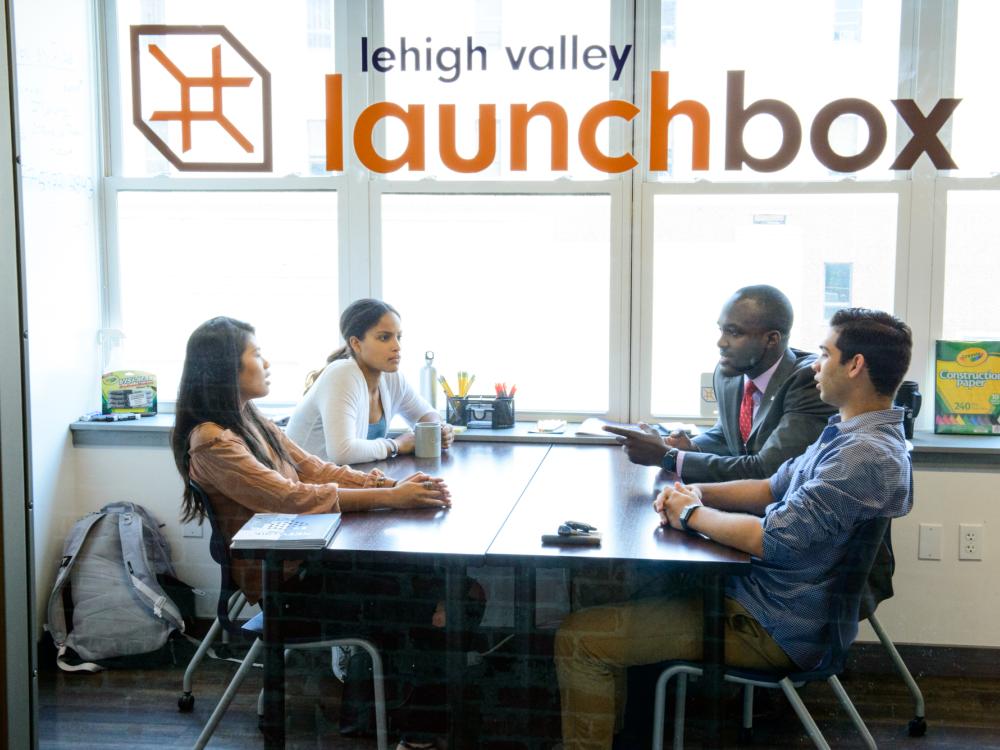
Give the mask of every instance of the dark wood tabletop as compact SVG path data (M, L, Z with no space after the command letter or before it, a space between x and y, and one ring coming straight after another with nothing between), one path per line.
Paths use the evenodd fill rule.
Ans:
M448 509L344 513L340 529L327 549L309 554L323 557L347 554L379 558L389 555L446 557L450 737L462 739L463 653L460 648L463 616L461 585L464 567L478 558L498 564L511 564L532 580L534 566L547 563L572 567L602 560L620 560L643 564L667 564L704 573L706 683L710 700L709 745L721 746L720 711L722 648L722 575L749 573L749 556L698 537L660 527L651 505L658 491L674 477L655 468L632 465L622 450L607 446L553 446L471 442L455 444L439 458L422 460L409 455L356 468L365 469L375 466L398 480L418 471L447 479L454 505ZM264 623L265 659L265 736L267 748L283 747L284 691L283 646L275 618L267 616ZM552 533L567 519L597 525L604 536L600 547L542 546L541 534ZM265 557L265 610L276 608L272 600L283 584L282 557L301 558L302 550L263 551L233 550L234 557ZM534 599L533 586L518 586L526 613Z
M652 503L660 489L675 478L657 468L632 464L622 450L603 446L556 446L552 448L489 549L488 558L498 563L509 557L535 557L541 564L547 561L562 565L586 565L588 560L611 559L638 562L667 562L678 567L696 567L703 572L710 565L713 573L740 574L749 570L749 555L690 534L660 527L658 515L652 510ZM603 536L600 547L542 545L541 534L555 534L559 525L566 520L581 521L598 527Z
M483 556L508 515L548 452L550 447L543 445L493 444L464 442L455 444L438 459L419 459L409 455L355 467L365 471L374 465L393 478L402 479L418 471L445 478L452 495L452 507L448 509L406 510L382 511L344 514L342 524L328 550L378 554L390 553Z

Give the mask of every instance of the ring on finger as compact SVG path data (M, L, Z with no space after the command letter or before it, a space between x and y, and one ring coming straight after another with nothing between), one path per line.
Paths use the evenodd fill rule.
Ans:
M434 484L432 481L425 481L422 483L424 488L429 490L434 488Z

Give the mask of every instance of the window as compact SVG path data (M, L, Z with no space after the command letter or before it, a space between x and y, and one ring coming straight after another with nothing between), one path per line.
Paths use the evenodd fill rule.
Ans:
M828 103L843 98L861 98L875 105L890 134L899 118L890 101L898 96L901 6L899 0L867 4L865 37L846 50L830 37L830 4L782 0L764 3L739 0L702 0L678 5L676 13L660 3L660 60L653 68L669 73L669 104L691 99L704 105L709 121L709 169L693 169L693 127L688 116L676 116L669 121L668 142L673 150L670 171L654 171L649 175L652 180L695 179L735 181L831 179L828 169L815 157L809 140L815 115ZM801 127L801 144L789 163L776 172L764 173L750 168L726 169L727 133L727 72L743 71L744 108L760 100L777 99L791 107ZM784 142L784 130L772 115L751 116L742 130L742 142L748 156L766 160L776 155ZM889 168L895 153L890 144L871 165L859 171L859 178L885 180L898 178ZM863 125L854 149L845 156L859 153L869 141L868 126ZM840 150L831 134L831 147Z
M892 309L915 323L920 349L939 336L999 337L1000 321L965 303L972 288L979 297L994 268L989 251L1000 158L989 124L996 121L988 62L995 51L986 30L1000 22L990 3L941 6L931 2L676 0L468 0L289 1L277 16L265 0L117 0L109 9L110 174L103 182L108 279L105 325L126 334L118 358L159 373L166 394L179 368L183 335L207 316L225 312L257 324L274 364L274 400L295 401L303 372L316 366L336 342L336 312L356 297L378 295L400 307L406 332L404 371L415 378L425 350L434 350L439 371L473 370L484 393L494 380L517 382L519 415L603 415L619 420L697 414L699 377L717 362L715 320L722 303L738 286L771 282L788 293L796 309L793 344L813 350L834 310L850 304ZM132 124L129 26L144 23L225 25L271 73L273 168L259 173L182 172ZM352 127L365 109L378 103L423 107L423 169L370 170L356 155ZM938 134L961 169L937 170L925 154L910 171L888 169L912 134L890 102L920 93L921 107L940 96L964 98ZM669 74L668 103L698 101L708 115L708 165L695 170L693 122L684 114L671 118L662 147L668 163L651 168L653 71ZM633 102L640 115L602 120L593 143L608 156L632 153L640 164L623 174L598 170L581 152L578 129L585 112L607 99ZM877 140L872 111L886 124L885 144L871 162L848 174L816 155L812 128L823 107L845 97L872 103L866 118L849 110L816 130L834 156L852 157ZM771 99L785 103L801 127L801 144L776 171L763 171L788 137L775 116L727 117L730 71L742 72L743 108ZM343 171L327 172L326 74L342 74ZM371 149L384 160L399 159L417 136L388 116L371 129ZM312 337L266 336L293 323L257 303L274 294L325 326ZM195 72L210 63L210 48L185 47L166 35L150 40ZM193 264L209 271L185 287L184 323L167 332L161 315ZM153 92L176 98L179 85L161 63L144 59L142 74L154 76ZM162 141L177 137L181 124L168 120L149 125ZM227 75L242 76L248 67L224 51L221 62ZM236 116L248 105L227 88L222 97ZM920 27L940 35L930 50L925 39L900 31ZM582 49L601 46L597 65L583 65ZM524 122L519 107L556 104Z
M770 3L711 0L697 3L659 4L661 37L659 67L669 78L649 86L667 85L669 107L686 100L702 104L707 117L708 164L694 169L695 130L706 131L684 115L670 118L666 144L670 169L649 168L644 178L640 332L638 357L642 417L697 416L701 376L718 362L716 319L726 299L738 288L760 282L776 286L789 296L796 314L791 345L813 351L822 338L831 312L849 303L893 310L895 299L898 225L908 194L890 167L897 149L888 136L898 116L890 101L899 96L901 4L897 2L864 5L866 32L861 36L862 2L839 0L833 5L780 0ZM870 164L848 175L820 160L812 133L818 115L829 103L846 98L869 101L885 125L886 145ZM859 154L880 137L860 115L849 112L833 118L816 131L824 146L841 158ZM763 112L741 121L726 93L742 85L744 110L763 100ZM797 150L788 145L794 143L793 120L802 133ZM652 140L655 123L649 115L642 121ZM830 35L831 7L834 11L834 35Z
M453 381L458 369L476 373L474 392L489 394L495 382L517 383L517 413L606 414L625 408L627 384L613 363L625 356L621 277L627 264L627 243L616 218L623 209L623 189L632 176L599 171L585 160L578 145L579 124L589 108L610 98L627 98L631 79L624 66L616 72L606 58L587 67L582 59L586 48L599 42L624 50L631 38L616 25L609 0L538 2L531 0L484 0L430 4L385 0L384 54L394 71L372 77L388 102L425 104L426 170L401 169L374 176L371 204L378 230L377 292L401 311L405 333L404 371L415 383L425 350L435 351L435 368ZM480 133L493 132L496 152L468 172L447 167L439 145L442 133L439 106L457 102L452 150L464 160L485 153ZM516 106L534 107L543 102L554 103L566 122L561 132L543 115L529 120L523 149L517 146ZM599 126L594 140L605 154L627 152L631 126L619 117ZM399 122L390 119L376 130L377 150L390 157L403 153L409 137ZM553 170L553 161L561 150L566 162ZM476 109L483 104L495 107L492 112Z
M857 42L861 41L863 7L863 0L835 0L834 9L833 40L837 42Z
M947 339L994 340L1000 337L1000 308L993 302L996 291L996 281L1000 276L1000 255L996 250L996 239L1000 230L1000 190L956 191L948 192L947 211L946 265L944 271L944 295L942 337Z
M306 121L307 133L309 174L319 176L327 175L326 162L326 145L325 122L321 120L310 120Z
M832 263L826 262L825 267L824 302L824 320L829 321L833 314L838 310L852 306L852 277L853 263Z
M454 384L455 373L463 369L476 375L475 393L490 393L496 381L518 386L517 406L520 410L607 413L609 406L609 292L611 200L605 195L490 196L484 195L385 195L382 200L383 297L401 312L404 334L403 372L416 384L425 350L435 351L435 367Z
M791 337L791 345L813 352L826 333L831 268L856 269L854 303L880 309L893 309L893 295L897 200L894 194L869 194L765 195L658 195L653 201L653 248L651 370L651 414L656 415L697 415L699 410L700 373L712 371L718 359L716 321L725 300L740 287L761 283L774 285L788 295L796 315Z
M609 35L610 0L560 0L541 3L530 0L455 2L428 5L407 0L385 0L385 56L392 61L382 64L393 73L374 77L378 85L383 83L385 100L398 103L419 102L425 105L426 170L419 172L402 170L391 173L390 179L461 179L548 180L562 176L578 179L605 179L607 175L588 164L580 152L577 135L583 115L597 103L608 100L612 66L606 51L601 59L595 51L590 67L584 61L585 49L597 40L615 42ZM474 171L460 174L444 165L438 145L441 140L441 105L454 104L454 139L444 138L458 157L470 160L480 155L489 166L469 165ZM523 132L515 122L514 105L526 105L530 112L541 102L553 102L558 113L551 117L563 123L562 129L553 126L549 116L532 117L525 131L526 152L521 163L514 144ZM406 149L407 133L398 120L388 119L375 133L385 144L383 154L398 155ZM599 125L596 140L606 153L613 134L624 140L627 124L619 117ZM483 128L494 134L496 154L490 157ZM492 121L481 121L482 105L494 106L495 116ZM565 165L554 154L554 149L565 153ZM622 71L617 82L624 86Z
M660 39L661 47L674 45L676 42L676 24L677 0L662 0L660 10L661 28Z
M163 405L169 405L176 391L187 337L200 322L220 314L253 323L272 371L270 402L293 403L299 398L305 373L319 365L336 343L340 292L339 174L326 172L324 74L335 72L332 5L328 0L299 0L284 4L279 15L264 1L121 0L113 6L118 45L108 52L118 64L110 99L118 118L112 123L111 178L105 181L107 196L108 276L113 280L105 318L110 329L125 334L117 348L106 355L107 364L156 372ZM132 115L131 26L144 23L223 26L271 75L272 170L252 173L182 171L134 125ZM216 34L197 37L165 34L140 37L141 111L170 110L180 104L180 84L169 64L188 77L211 72L214 47L219 47L221 74L252 79L248 86L221 89L221 112L249 143L248 160L260 159L265 122L255 110L263 100L261 75L228 41ZM189 144L183 144L180 120L149 122L150 130L175 152L210 153L218 144L236 139L216 121L192 121ZM211 89L195 86L190 89L190 110L207 111L213 108Z
M305 175L310 173L310 147L306 122L325 119L324 74L337 72L332 41L320 49L302 43L302 30L312 24L313 10L327 3L303 0L283 3L281 13L275 13L273 4L264 0L172 0L168 3L145 0L120 0L116 5L117 46L112 50L112 60L118 65L114 93L118 100L118 122L114 124L119 140L113 144L114 174L124 177L178 176L177 169L168 162L133 124L130 37L130 26L145 23L224 25L271 75L274 169L257 176ZM154 43L188 75L208 75L211 70L211 47L219 43L216 36L203 39L171 36L143 37L139 50L143 84L142 113L149 115L157 103L173 106L179 101L180 86L163 63L150 56L148 45ZM239 124L256 149L260 141L260 117L250 109L260 100L259 81L255 80L248 88L228 87L222 92L225 114ZM193 149L228 138L214 122L195 122L191 124ZM226 45L221 45L221 71L226 76L252 76L249 66ZM212 106L208 88L194 88L191 94L191 109L204 111ZM153 124L165 126L169 134L181 126L176 121ZM206 179L205 172L186 172L185 176ZM151 18L150 8L156 9L156 18Z
M164 401L172 401L178 385L187 337L196 326L213 316L226 315L254 324L265 357L271 362L271 401L293 403L299 399L306 373L320 365L338 340L338 276L335 243L337 220L337 194L325 192L122 192L117 200L121 318L127 322L120 365L155 372Z
M975 3L961 3L958 10L957 48L955 56L955 78L953 96L963 99L953 118L944 129L944 137L953 143L952 154L960 170L952 174L966 178L985 175L993 176L1000 172L1000 144L996 137L996 124L1000 115L1000 101L997 97L992 72L1000 62L1000 53L991 30L1000 24L1000 4L979 2Z
M332 34L332 17L331 0L308 0L307 9L307 46L316 49L326 49L331 48L333 43Z

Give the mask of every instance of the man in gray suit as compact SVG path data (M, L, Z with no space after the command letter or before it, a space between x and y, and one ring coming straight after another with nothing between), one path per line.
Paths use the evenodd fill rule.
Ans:
M606 426L605 430L619 435L632 463L658 466L677 473L684 482L708 482L767 478L787 459L799 455L820 435L834 409L820 400L811 368L816 355L787 347L793 319L791 304L783 293L772 286L760 285L741 288L725 303L718 322L720 359L713 379L720 417L712 428L693 439L677 432L665 438L644 423L637 428Z

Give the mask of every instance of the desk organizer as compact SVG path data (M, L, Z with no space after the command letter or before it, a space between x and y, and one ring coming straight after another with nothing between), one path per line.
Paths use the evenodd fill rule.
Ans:
M515 420L514 399L508 398L477 396L455 397L447 399L446 420L449 424L467 427L471 429L494 429L513 428Z

